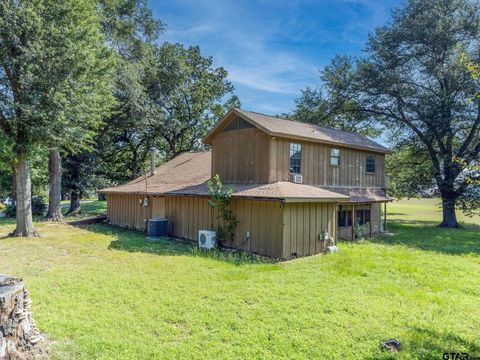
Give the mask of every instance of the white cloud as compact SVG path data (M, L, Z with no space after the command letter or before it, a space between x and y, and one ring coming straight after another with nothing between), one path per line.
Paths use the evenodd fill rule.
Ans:
M263 108L269 108L264 102L256 102L255 97L261 92L269 93L271 101L281 107L276 113L291 110L295 98L299 96L300 89L319 83L318 69L329 61L337 43L347 43L358 44L365 41L365 31L382 22L387 6L378 0L324 0L320 1L309 0L281 2L271 0L247 1L207 0L177 0L174 6L183 10L181 14L177 12L164 19L167 24L164 40L200 46L204 55L213 56L216 65L225 67L229 73L229 78L236 87L241 100ZM329 11L329 4L340 5L342 13L331 15L337 19L337 23L324 23L309 15L308 10L321 8ZM365 18L358 15L355 6L362 6L369 9L370 15ZM348 19L346 24L339 25L343 18Z

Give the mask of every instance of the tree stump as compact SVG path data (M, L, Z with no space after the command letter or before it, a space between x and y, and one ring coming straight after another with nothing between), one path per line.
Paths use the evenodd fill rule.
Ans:
M43 337L40 335L32 318L30 308L32 303L28 295L29 294L22 279L7 276L0 274L0 360L35 359L39 353L39 343L43 341Z

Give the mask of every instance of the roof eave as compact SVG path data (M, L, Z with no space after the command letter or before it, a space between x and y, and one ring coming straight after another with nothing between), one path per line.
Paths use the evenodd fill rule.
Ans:
M308 137L287 134L275 132L271 132L267 130L263 130L272 136L305 141L325 144L332 145L340 146L348 148L352 148L360 150L368 151L385 154L391 154L392 152L389 148L382 149L378 148L366 147L358 146L346 143L343 143L332 141L316 139Z

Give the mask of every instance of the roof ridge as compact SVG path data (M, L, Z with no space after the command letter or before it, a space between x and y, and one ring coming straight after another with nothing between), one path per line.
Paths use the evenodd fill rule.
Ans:
M372 139L365 135L350 131L334 128L333 127L321 126L316 124L305 122L299 120L295 120L287 119L267 114L255 111L246 110L242 109L236 109L244 112L256 114L269 117L272 118L283 121L290 122L298 124L307 126L312 128L312 127L320 129L330 130L337 131L343 133L345 133L374 141Z

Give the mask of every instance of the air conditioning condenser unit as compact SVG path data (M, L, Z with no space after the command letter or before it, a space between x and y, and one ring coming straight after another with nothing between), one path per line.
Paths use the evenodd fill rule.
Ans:
M212 249L216 247L216 232L214 231L204 230L200 230L199 233L198 240L198 244L199 248L204 249Z

